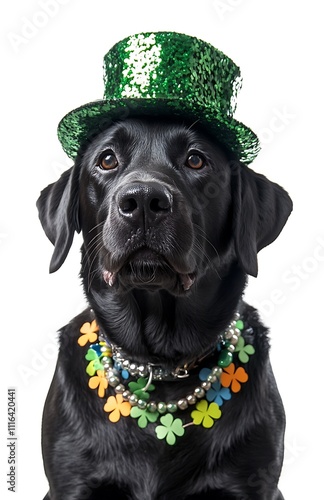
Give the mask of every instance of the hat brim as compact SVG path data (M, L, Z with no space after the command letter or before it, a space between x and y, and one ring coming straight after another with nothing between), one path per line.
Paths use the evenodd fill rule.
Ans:
M58 137L66 154L73 159L77 156L81 149L91 142L96 136L109 127L112 123L132 117L150 116L177 117L197 122L208 130L217 140L221 144L230 151L235 154L238 159L247 164L251 163L260 151L259 141L255 133L243 124L233 118L225 118L219 114L215 108L190 103L182 99L169 99L151 98L133 98L102 100L91 102L72 111L63 117L58 126Z

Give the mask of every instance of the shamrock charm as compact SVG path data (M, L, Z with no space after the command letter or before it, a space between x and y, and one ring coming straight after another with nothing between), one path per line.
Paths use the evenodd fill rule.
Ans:
M247 363L249 360L249 356L254 354L255 350L253 346L249 344L247 344L246 346L244 337L240 336L237 343L235 350L235 352L238 352L238 356L240 361L243 363Z
M231 392L229 388L222 387L220 381L217 380L217 381L212 384L210 389L207 391L206 395L206 399L211 402L212 401L221 406L225 400L227 400L231 399Z
M150 412L145 409L141 409L138 407L134 406L131 410L130 416L133 418L138 418L138 426L141 428L146 428L148 424L148 423L152 423L156 422L159 417L159 413L157 411L155 412Z
M183 421L179 418L174 419L172 414L168 413L160 418L160 421L162 425L158 425L155 430L158 439L166 439L167 444L172 445L176 444L176 436L180 437L184 435L185 431L183 427Z
M214 421L220 418L222 413L217 404L213 402L208 405L208 402L205 400L200 400L196 405L196 409L190 414L193 419L193 423L196 425L201 425L206 428L210 428L214 425Z
M146 386L148 382L148 379L143 377L139 377L136 382L131 382L128 384L129 388L129 390L139 398L144 400L148 400L149 396L148 392L154 391L156 387L152 384L151 384L147 387L145 391L143 390Z
M104 370L98 370L96 376L92 376L89 380L88 384L91 389L95 389L98 388L98 396L102 398L104 397L106 389L108 388L108 381L106 377L105 378Z
M85 357L86 360L90 361L86 369L86 373L87 372L89 376L93 376L96 372L98 370L103 370L103 366L101 362L100 361L100 357L97 352L97 351L92 348L89 348Z
M234 363L233 363L224 369L221 378L221 385L224 387L231 387L232 392L236 393L241 390L241 383L245 383L248 379L248 375L242 366L235 369Z
M109 413L109 420L114 423L120 420L121 415L126 417L130 415L131 407L130 403L123 400L122 394L118 394L115 396L110 396L107 401L104 407L105 412Z
M88 322L84 323L80 329L81 336L78 339L78 343L80 346L84 346L88 342L94 342L97 340L98 336L97 332L99 331L99 327L96 322L96 320L92 320L91 324Z

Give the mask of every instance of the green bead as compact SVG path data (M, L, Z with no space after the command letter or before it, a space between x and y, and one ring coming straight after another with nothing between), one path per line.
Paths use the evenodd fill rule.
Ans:
M177 408L177 403L172 401L170 401L167 405L166 409L167 409L168 412L173 413L177 411L178 407Z
M228 367L232 362L233 358L233 354L230 352L226 350L222 350L219 355L218 361L218 365L221 367Z
M164 414L166 411L166 403L162 402L159 402L157 406L157 410L160 414Z

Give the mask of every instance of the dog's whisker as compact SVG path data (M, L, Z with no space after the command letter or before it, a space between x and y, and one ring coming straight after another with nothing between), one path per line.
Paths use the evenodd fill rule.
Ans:
M91 239L87 245L88 248L92 248L90 247L94 245L97 244L97 240L101 240L102 236L102 233L99 233L97 234Z
M216 248L207 236L206 232L198 224L194 224L194 226L199 232L201 236L204 240L214 251L218 259L220 257L219 254L218 250Z
M206 249L205 249L200 241L196 239L193 244L193 253L199 258L201 258L201 256L206 259L206 261L210 269L214 271L217 275L219 279L221 277L220 276L216 266L216 264L213 260L208 254ZM203 233L205 232L198 226L197 225L197 229L201 229L201 235L206 242L214 249L216 256L219 260L219 254L216 248L211 243L205 235Z
M101 241L99 239L97 242L92 245L92 247L86 250L85 256L89 261L92 259L93 255L97 253L98 248L103 248L103 245Z
M88 290L89 290L92 284L92 280L99 268L98 265L94 270L94 266L97 260L97 257L103 247L102 243L99 240L93 247L90 253L87 249L84 255L84 260L86 257L89 263L88 274Z
M105 222L106 221L103 221L94 226L89 230L89 234L93 231L103 226Z
M193 249L193 253L199 257L199 259L202 255L206 260L208 267L211 271L214 271L219 279L221 279L216 264L207 253L205 249L202 246L200 242L195 241L194 244Z

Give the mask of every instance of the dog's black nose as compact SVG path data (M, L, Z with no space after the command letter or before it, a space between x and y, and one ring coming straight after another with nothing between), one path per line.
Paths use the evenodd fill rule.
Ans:
M172 209L172 193L162 184L152 183L133 183L123 187L117 195L117 200L119 213L124 217L128 218L133 222L138 222L142 219L145 222L150 224L155 223L169 214Z

